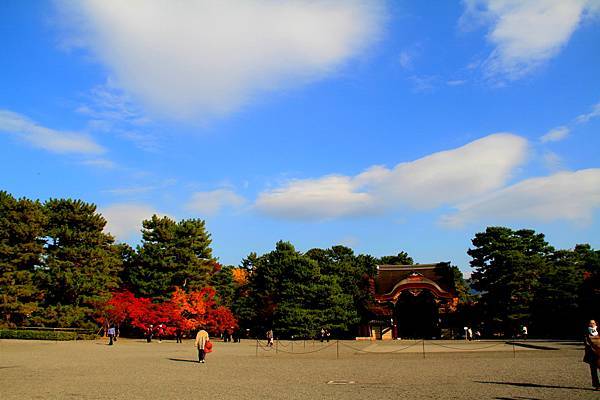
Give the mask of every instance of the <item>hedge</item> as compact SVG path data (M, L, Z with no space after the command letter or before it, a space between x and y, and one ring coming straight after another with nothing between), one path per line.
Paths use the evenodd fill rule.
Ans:
M93 334L86 334L74 332L55 331L33 330L5 329L0 329L0 339L16 339L39 340L53 340L57 341L80 340L92 340L97 338L97 336Z

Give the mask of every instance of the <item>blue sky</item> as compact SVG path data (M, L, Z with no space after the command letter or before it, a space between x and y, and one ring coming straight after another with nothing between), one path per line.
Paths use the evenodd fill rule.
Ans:
M419 263L450 261L469 272L467 250L474 234L493 224L542 231L554 246L568 249L581 242L600 248L600 73L600 3L595 0L474 0L435 2L370 0L318 1L155 1L142 3L91 0L78 2L0 2L0 181L2 189L28 198L72 197L95 203L108 221L107 229L123 242L138 243L141 220L156 213L176 218L205 218L216 256L224 263L236 264L251 251L268 252L277 240L289 240L301 250L343 244L376 257L406 251Z

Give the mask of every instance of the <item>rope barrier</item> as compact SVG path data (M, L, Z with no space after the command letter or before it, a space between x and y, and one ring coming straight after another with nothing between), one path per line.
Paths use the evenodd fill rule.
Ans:
M294 352L283 350L280 349L279 351L284 353L298 355L315 353L326 349L331 347L337 343L335 342L333 342L330 344L315 350L304 352Z
M262 345L262 343L259 343L261 342L257 340L257 345L262 349L266 351L272 351L274 347L268 346L268 344L265 346Z
M390 354L400 352L407 349L411 347L413 347L421 343L423 341L416 341L416 342L407 346L391 351L382 352L376 351L378 352L365 350L353 347L344 343L340 343L344 346L356 351L364 353L377 354Z
M335 345L337 346L337 358L339 358L339 346L341 345L354 351L369 354L391 354L398 353L420 344L425 345L425 340L419 340L413 343L391 351L371 351L358 348L337 340L314 350L300 352L290 351L280 348L276 349L276 348L268 345L268 340L264 346L258 339L256 342L257 347L265 351L269 351L278 350L275 352L281 352L287 354L300 355L316 353L330 348ZM448 349L460 351L475 351L484 350L505 345L504 342L476 348L468 348L444 345L432 341L427 343L436 346ZM290 344L286 345L282 344L279 340L277 344L285 348L290 347Z
M436 343L434 342L430 342L430 344L441 347L455 350L466 351L472 351L483 350L491 348L498 346L504 345L506 343L498 343L488 346L481 347L475 348L464 348L454 347Z

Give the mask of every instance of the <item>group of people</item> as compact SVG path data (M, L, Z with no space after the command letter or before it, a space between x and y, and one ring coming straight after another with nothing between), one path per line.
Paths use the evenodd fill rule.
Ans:
M166 327L165 325L161 323L156 327L155 328L153 324L151 324L146 328L145 335L147 342L150 343L155 335L159 342L162 342L162 338L163 338L166 332ZM178 338L178 342L181 342L179 336ZM181 333L181 330L178 331Z
M473 329L469 326L465 326L464 329L464 339L470 341L475 340L479 340L481 337L481 332L478 330L473 331Z
M325 339L328 343L329 342L331 334L330 330L326 328L321 328L319 337L321 342L324 342Z

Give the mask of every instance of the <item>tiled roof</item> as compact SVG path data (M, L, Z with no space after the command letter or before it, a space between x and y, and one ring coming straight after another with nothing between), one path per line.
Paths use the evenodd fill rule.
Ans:
M453 278L449 263L443 262L442 263L430 264L402 265L379 265L377 268L377 274L375 278L375 295L383 295L390 294L396 285L400 282L413 276L417 277L422 276L425 280L432 281L440 287L444 291L450 293L454 293L454 285Z

